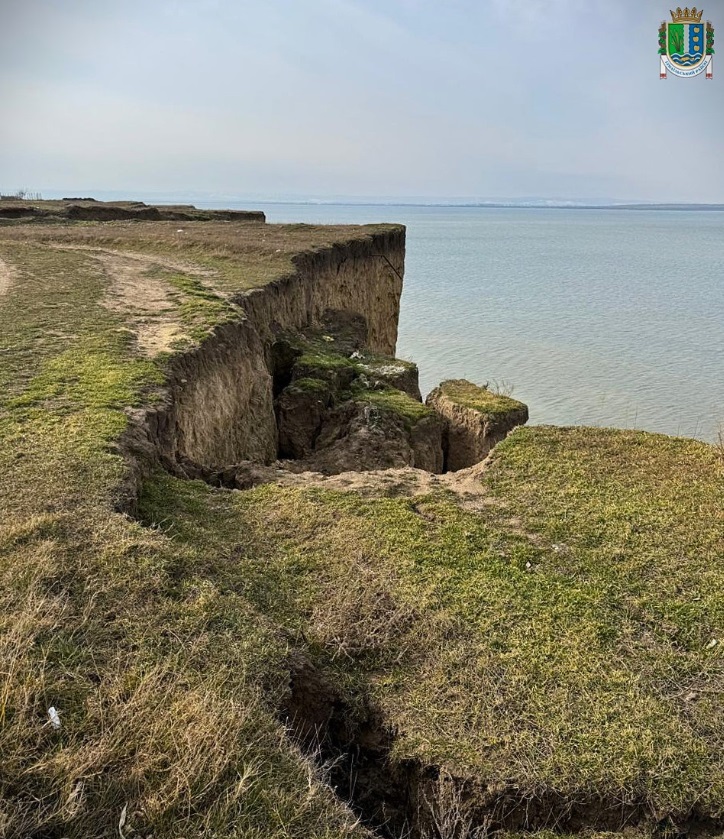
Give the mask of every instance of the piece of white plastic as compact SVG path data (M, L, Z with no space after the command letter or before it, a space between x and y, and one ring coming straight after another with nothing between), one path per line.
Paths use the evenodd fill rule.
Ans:
M55 729L60 729L61 723L59 715L55 707L51 706L48 710L48 715L51 726Z
M118 831L121 839L125 839L125 836L123 832L123 829L126 823L127 817L127 803L122 809L120 816L118 827Z

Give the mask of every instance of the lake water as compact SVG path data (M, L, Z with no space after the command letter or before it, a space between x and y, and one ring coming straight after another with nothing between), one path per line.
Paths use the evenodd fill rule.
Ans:
M276 204L250 203L266 212L269 222L347 223L400 222L407 225L407 259L397 355L418 362L423 394L445 378L457 377L500 386L530 406L531 423L576 424L642 429L715 441L724 420L724 212L642 211Z

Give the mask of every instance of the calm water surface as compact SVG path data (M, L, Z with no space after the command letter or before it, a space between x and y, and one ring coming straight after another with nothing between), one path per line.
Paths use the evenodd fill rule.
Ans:
M679 211L591 211L331 205L255 204L271 222L358 223L395 221L407 224L407 259L397 355L419 363L423 394L447 377L464 377L480 383L497 383L531 406L531 423L578 424L636 428L715 441L724 417L724 213Z

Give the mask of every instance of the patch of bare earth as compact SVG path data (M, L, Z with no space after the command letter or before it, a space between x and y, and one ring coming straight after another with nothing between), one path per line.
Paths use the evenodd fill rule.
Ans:
M13 279L15 271L12 266L0 259L0 296L4 295L9 289Z
M151 255L145 253L127 250L120 250L89 245L69 244L53 244L52 247L64 250L83 251L115 257L125 257L145 264L149 267L160 267L192 276L208 278L215 276L216 271L202 266L196 263L184 260L175 259L155 254Z
M494 503L481 480L486 467L484 461L474 466L454 473L436 474L412 467L363 472L352 471L330 476L326 476L313 473L302 473L300 484L338 490L355 492L365 495L379 495L411 497L426 495L441 490L453 493L462 508L477 512Z
M151 356L170 350L174 342L185 335L183 327L175 315L176 307L172 289L161 279L152 276L151 270L159 267L196 277L208 277L214 273L193 263L138 253L76 245L52 245L58 249L85 251L101 264L112 282L102 304L112 311L122 313L128 318L135 333L139 349L144 355Z
M441 490L451 492L456 496L461 507L471 511L479 511L497 503L488 493L482 481L483 474L487 467L486 461L454 473L434 474L424 470L408 467L363 471L348 471L328 476L317 472L296 472L286 468L282 461L267 467L251 463L234 467L237 486L246 488L265 483L275 483L279 485L309 488L313 487L341 491L354 492L364 496L413 497L426 495Z

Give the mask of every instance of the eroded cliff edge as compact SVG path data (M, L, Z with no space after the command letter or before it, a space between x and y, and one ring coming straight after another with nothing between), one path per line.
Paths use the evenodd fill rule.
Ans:
M157 406L130 411L131 425L121 444L129 454L132 473L137 477L158 460L173 471L193 471L198 467L211 470L246 460L269 464L277 458L278 436L274 405L274 343L281 333L324 326L342 315L359 317L365 324L367 348L387 356L395 353L405 254L405 229L399 225L385 230L294 257L294 272L255 289L232 296L232 302L242 310L239 319L218 326L199 346L170 360L166 394ZM132 503L136 491L135 480L125 490L124 503Z

